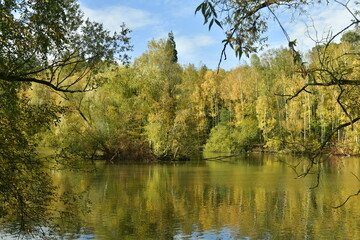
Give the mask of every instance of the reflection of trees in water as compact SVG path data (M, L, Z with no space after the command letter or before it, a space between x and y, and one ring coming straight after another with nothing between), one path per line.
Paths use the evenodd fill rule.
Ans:
M41 160L33 160L32 164L38 163L38 178L42 178L41 183L44 187L38 189L39 198L37 202L29 204L29 213L32 208L34 213L42 208L36 208L36 204L44 208L44 212L37 212L39 218L27 219L27 229L31 229L34 233L41 233L39 226L49 232L49 225L54 236L72 239L88 234L116 239L120 237L124 239L170 239L174 236L230 236L234 238L277 238L281 239L294 238L299 239L320 237L327 231L336 238L359 237L358 233L353 231L354 227L349 218L360 217L360 210L355 204L350 202L346 209L335 211L330 207L334 205L333 199L341 199L352 191L347 176L329 173L319 189L309 190L313 180L307 179L294 180L294 173L283 162L275 161L272 156L259 156L258 164L250 164L248 158L234 160L237 164L222 162L197 162L159 165L153 164L104 165L99 167L97 172L90 174L83 172L61 172L49 173ZM359 167L356 161L345 161L343 171L355 171ZM16 215L8 214L8 222L19 223L19 218L9 218ZM30 186L30 176L21 179L24 186ZM7 229L18 234L19 226L15 224ZM37 188L23 187L23 195L28 191L35 191ZM330 182L336 176L336 184ZM47 185L52 191L44 191ZM91 215L85 214L91 207ZM52 218L47 218L51 210ZM37 174L34 169L32 178ZM53 175L53 182L49 176ZM91 206L87 199L91 199ZM288 155L286 160L291 161ZM230 231L225 233L219 231Z
M328 231L329 237L342 238L358 236L352 225L351 217L360 216L360 211L356 204L350 203L347 209L335 211L331 208L335 204L333 199L342 199L352 188L346 184L347 178L336 180L340 183L335 185L330 182L333 175L328 175L319 188L314 190L308 190L313 182L310 178L294 180L294 173L281 162L277 161L265 161L261 168L255 165L249 165L246 160L239 160L237 164L232 164L213 162L197 165L192 163L179 166L161 165L106 166L97 176L90 194L93 204L91 224L97 234L105 234L113 238L121 237L125 239L154 237L167 239L173 236L191 236L196 233L199 237L206 232L218 231L226 226L231 226L232 236L240 238L248 236L255 239L271 236L273 238L285 239L289 238L298 239L324 237Z
M75 237L87 231L82 228L84 214L87 210L88 201L84 192L71 184L66 184L61 188L54 186L53 177L49 167L50 163L45 160L40 158L33 154L24 154L15 159L1 159L0 171L0 226L1 232L16 237L44 238L45 239L52 238L56 239L60 236L67 234L67 237L71 237L71 233Z
M42 232L41 226L47 226L47 221L48 207L53 200L54 196L54 190L49 172L45 166L44 159L36 158L35 145L36 134L40 131L47 125L54 120L54 115L50 114L45 116L40 113L48 107L45 105L39 108L28 105L28 98L18 96L19 86L4 83L0 81L0 90L4 90L7 94L3 94L0 98L0 222L6 226L5 228L13 233L20 233L37 234Z
M46 226L48 223L47 215L49 206L53 200L54 196L54 188L52 184L50 175L43 169L43 163L39 160L35 160L30 154L25 161L20 161L19 159L2 161L0 178L1 186L0 190L1 194L1 220L5 223L17 223L11 228L18 227L17 231L10 230L15 233L32 233L36 234L42 231L41 226Z

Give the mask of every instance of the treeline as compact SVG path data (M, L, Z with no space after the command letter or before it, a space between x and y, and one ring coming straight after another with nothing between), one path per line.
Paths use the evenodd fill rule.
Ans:
M230 71L208 69L204 66L198 69L192 65L182 66L177 63L176 43L171 32L168 38L149 42L148 50L131 65L127 67L114 65L100 70L97 76L104 83L96 90L85 93L67 93L61 96L44 90L42 86L33 86L31 99L34 104L50 99L57 104L61 103L66 109L61 118L61 122L52 131L45 134L43 144L57 147L62 146L64 154L75 154L90 158L104 157L109 161L125 160L186 159L202 151L239 152L255 150L302 153L313 151L326 141L326 150L336 154L360 154L360 128L359 123L336 131L337 126L349 120L338 100L345 104L348 115L360 113L359 97L360 91L357 86L348 86L308 87L306 91L296 95L304 84L304 72L301 72L290 50L284 48L271 50L261 56L251 55L251 64L238 67ZM330 59L338 59L330 63L332 69L354 79L358 79L360 74L356 69L360 62L356 55L343 56L359 47L358 42L343 38L342 43L327 45L327 51L331 53ZM308 66L315 68L320 65L317 55L322 47L316 47L306 57ZM322 76L311 76L315 78Z

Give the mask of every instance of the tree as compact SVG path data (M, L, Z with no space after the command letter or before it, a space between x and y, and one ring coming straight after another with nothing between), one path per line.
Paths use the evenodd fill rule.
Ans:
M119 33L112 34L103 28L102 24L83 19L83 15L76 0L61 1L63 0L46 1L30 0L10 0L0 2L0 17L1 21L0 30L0 80L11 82L32 82L46 85L58 91L67 92L76 92L87 91L97 87L102 82L95 77L100 65L117 61L125 63L130 59L124 53L132 48L130 44L128 35L130 31L122 24Z
M166 48L173 53L171 55L173 56L172 61L173 63L177 63L178 61L176 46L176 43L174 39L174 35L172 31L168 33L168 38L166 44Z
M145 86L141 92L146 99L146 103L151 106L147 119L147 123L145 127L147 139L150 142L155 154L166 159L176 159L178 152L177 147L178 141L176 138L176 127L174 126L176 117L176 96L178 92L177 88L181 81L181 69L176 60L176 53L174 37L170 31L168 39L161 39L157 41L153 40L149 42L147 51L139 58L135 60L135 65L142 79Z
M126 67L112 67L106 70L103 74L99 75L108 80L97 91L77 94L65 94L70 101L68 106L72 111L61 124L61 129L57 138L61 137L68 153L81 155L87 158L101 155L110 162L125 160L138 161L159 159L174 160L188 158L199 149L203 142L205 123L197 124L204 119L197 103L191 102L194 89L192 88L200 78L194 69L188 69L186 75L174 58L176 54L176 44L172 33L169 33L168 39L153 40L149 42L147 51L140 57L136 59L133 65Z
M357 25L354 31L348 31L346 32L342 35L341 40L343 42L348 42L354 46L355 47L360 45L360 29L359 25Z
M26 95L25 89L20 88L21 84L17 82L11 83L4 81L0 81L0 89L1 93L0 102L0 202L1 200L0 210L1 220L9 224L13 222L17 222L19 230L34 234L41 233L41 227L48 226L48 211L52 201L55 200L55 193L49 169L45 160L37 157L36 149L39 138L39 134L49 128L55 122L56 124L59 120L58 114L62 112L62 107L52 105L48 103L37 105L29 104L30 100Z
M103 28L101 24L84 19L76 0L58 0L47 1L33 0L7 0L0 2L0 202L0 214L2 221L6 222L8 227L15 226L20 229L13 232L36 234L47 234L40 229L51 226L49 214L51 203L60 199L56 195L51 176L51 167L46 158L39 158L36 148L41 140L41 134L55 124L59 123L61 114L66 109L50 99L43 101L31 101L31 83L49 87L57 92L73 93L89 91L101 85L103 80L96 74L103 70L102 66L112 63L125 63L129 60L125 52L132 49L129 43L129 30L122 24L120 33L112 34Z
M73 156L79 156L85 159L93 159L100 156L102 159L112 163L118 161L124 160L129 161L140 161L151 160L155 158L145 138L144 127L149 111L149 104L143 99L147 97L142 94L143 85L148 84L139 76L137 76L137 69L132 67L112 67L105 72L103 77L109 79L99 89L87 93L67 94L68 99L67 104L69 110L67 115L63 119L58 132L54 138L60 139L64 155Z

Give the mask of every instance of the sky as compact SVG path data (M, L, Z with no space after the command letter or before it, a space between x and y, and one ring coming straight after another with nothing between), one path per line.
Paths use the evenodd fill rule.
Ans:
M171 30L174 34L179 62L181 64L186 65L191 63L198 67L205 65L209 68L213 69L217 68L223 46L221 42L225 38L222 30L214 24L213 28L209 31L207 26L203 25L203 19L201 14L194 15L195 8L203 1L199 0L100 0L79 0L80 6L84 13L86 18L95 21L103 23L105 28L111 31L119 31L120 25L124 22L128 28L132 29L131 38L131 42L134 47L134 51L130 55L133 60L138 57L147 50L147 45L149 41L155 39L166 38ZM314 6L307 8L307 13L300 16L292 17L286 12L281 14L281 20L292 41L296 39L299 50L304 52L315 45L314 40L320 40L328 35L329 32L336 32L348 25L352 17L348 10L333 0L330 4L314 7ZM269 48L277 48L283 46L287 46L287 41L278 24L274 21L270 20L267 34ZM221 67L227 70L235 68L240 64L244 64L249 61L245 58L241 60L236 58L233 52L229 49L227 52L227 60L222 62ZM350 9L354 8L354 1L349 0Z

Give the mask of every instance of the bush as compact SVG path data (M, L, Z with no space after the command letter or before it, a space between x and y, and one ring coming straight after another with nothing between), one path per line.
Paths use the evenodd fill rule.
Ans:
M230 135L230 129L228 126L222 125L218 125L211 130L209 138L206 143L204 149L204 151L217 152L232 152L232 141Z
M246 118L241 121L234 127L227 125L222 124L215 127L211 130L210 136L205 146L204 151L221 152L240 152L247 151L251 150L253 146L259 138L259 130L257 126L257 121L251 118Z

